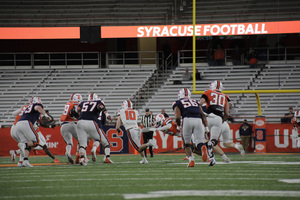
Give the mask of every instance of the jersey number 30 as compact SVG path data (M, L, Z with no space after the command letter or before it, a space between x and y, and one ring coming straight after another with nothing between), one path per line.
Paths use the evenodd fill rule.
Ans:
M225 105L226 99L225 95L221 95L216 93L211 93L212 100L210 101L210 105L218 105L224 107Z

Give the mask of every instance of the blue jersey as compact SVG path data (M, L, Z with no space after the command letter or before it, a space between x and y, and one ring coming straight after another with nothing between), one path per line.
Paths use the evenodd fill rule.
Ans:
M31 104L26 108L21 117L19 120L20 121L28 120L29 121L33 124L39 119L40 115L40 113L34 109L36 105L37 106L41 106L43 109L43 105L39 103L35 103L37 104Z
M80 107L81 108L80 115L78 120L82 120L80 119L87 120L92 120L96 122L98 121L99 113L105 109L105 107L104 103L100 100L96 100L94 101L84 101L80 103L78 107Z
M193 99L187 98L182 98L173 103L173 110L174 110L176 106L180 109L182 118L186 118L184 117L191 118L201 118L201 114L199 104L200 106L199 102Z

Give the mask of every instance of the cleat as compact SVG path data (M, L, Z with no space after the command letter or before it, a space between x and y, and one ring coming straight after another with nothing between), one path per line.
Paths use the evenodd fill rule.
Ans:
M209 166L212 166L216 164L215 159L214 158L210 158L210 161Z
M142 164L148 164L148 161L145 159L144 159L139 162Z
M20 148L21 154L23 156L25 156L25 147L26 147L25 143L18 143L18 147Z
M85 158L79 158L79 164L85 166L88 164L85 162Z
M242 145L239 145L238 148L239 152L240 150L240 154L243 158L245 156L245 152Z
M55 158L53 162L56 163L60 163L60 161L59 160Z
M23 164L23 161L19 161L17 165L17 167L23 167L22 162Z
M182 160L188 160L188 158L186 157Z
M22 164L23 167L33 167L29 162L28 160L24 160Z
M76 158L75 163L78 164L79 164L79 161L80 155L77 151L76 153Z
M156 149L158 149L158 147L156 143L153 139L150 139L148 143L149 145Z
M67 156L68 160L69 163L74 164L74 160L72 159L71 155L66 152L65 155Z
M195 161L193 160L191 160L187 166L188 167L194 167L195 165Z
M106 157L108 158L104 158L106 159L102 162L107 163L113 163L113 161L109 158L111 157Z
M11 162L15 162L16 155L15 150L10 150L10 152L9 152L11 156Z
M92 160L94 163L97 159L96 155L96 151L91 151L92 156Z
M204 144L201 148L202 158L203 162L206 162L208 158L207 149L207 148Z
M227 156L224 160L224 163L230 163L231 161Z

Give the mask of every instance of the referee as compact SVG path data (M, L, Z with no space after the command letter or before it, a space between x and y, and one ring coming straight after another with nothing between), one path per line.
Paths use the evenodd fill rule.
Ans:
M154 121L154 117L151 113L149 109L150 108L146 108L145 110L145 114L143 117L142 115L141 124L143 127L142 131L143 135L143 138L144 144L148 142L151 139L153 139L153 131L149 131L149 128L153 126ZM149 147L150 156L153 157L153 148L154 147L150 146ZM146 157L147 157L146 152L147 149L145 149L144 152Z

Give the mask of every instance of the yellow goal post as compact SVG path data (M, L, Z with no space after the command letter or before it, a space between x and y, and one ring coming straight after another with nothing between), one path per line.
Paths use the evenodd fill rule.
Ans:
M255 94L257 103L258 112L258 116L260 116L262 115L261 110L261 105L259 95L259 93L300 93L300 89L290 89L285 90L231 90L225 91L227 90L222 91L222 93L231 94L238 94L245 93L250 94ZM205 91L196 91L195 88L195 78L193 81L193 94L201 94Z

